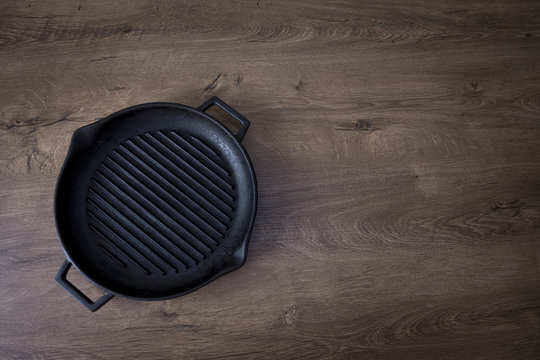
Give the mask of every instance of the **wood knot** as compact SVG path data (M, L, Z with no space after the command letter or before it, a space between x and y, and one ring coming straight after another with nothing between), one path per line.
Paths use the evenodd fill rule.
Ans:
M372 124L370 120L360 119L355 123L355 128L361 130L365 130L365 131L373 129L372 128Z
M227 74L225 73L218 73L211 82L206 86L204 88L202 91L203 93L208 92L210 92L216 89L225 78Z
M373 126L373 123L371 119L361 119L357 120L354 126L355 130L365 131L368 132L372 132L376 131L381 130L380 128L376 127Z
M481 90L481 89L480 85L478 81L473 81L470 83L470 87L473 92L477 92Z
M518 198L514 200L509 202L503 203L505 202L500 202L492 206L488 214L492 214L492 213L496 214L500 216L515 217L521 214L523 209L524 205Z
M175 312L169 312L163 309L159 311L159 316L163 319L167 320L176 319L178 316L179 315Z
M345 123L341 126L335 128L335 130L356 131L371 133L381 130L381 128L374 126L374 121L376 126L378 124L380 125L385 123L384 119L373 118L375 119L359 119L353 122L349 122Z
M290 326L295 323L298 317L299 313L296 305L293 305L289 307L283 312L283 319L285 324L289 326Z

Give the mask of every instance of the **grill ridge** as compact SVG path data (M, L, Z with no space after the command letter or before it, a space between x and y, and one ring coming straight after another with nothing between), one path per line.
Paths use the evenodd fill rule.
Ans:
M110 250L104 245L99 244L101 245L97 246L109 257L114 261L124 268L127 268L127 265L120 259Z
M186 257L192 262L196 264L198 263L197 258L181 247L175 241L171 240L170 235L166 236L163 232L173 232L173 237L182 237L173 231L166 225L154 216L133 198L131 198L124 193L121 189L117 189L122 195L123 200L115 195L97 180L93 179L94 183L107 192L110 196L115 198L131 212L139 220L136 222L141 222L159 234L157 238L164 240L166 240L165 244L171 244L174 249L179 252L181 256ZM170 252L170 254L188 268L189 267L184 260L178 258L174 252ZM191 249L196 251L199 256L203 256L204 255L197 250L190 246ZM132 207L125 203L126 199L132 202L133 206ZM137 211L133 210L133 207L139 210ZM168 250L169 247L163 246ZM159 231L158 227L163 229ZM143 216L139 213L145 214ZM150 224L154 222L154 225Z
M138 196L158 214L163 218L185 231L195 240L210 251L214 249L190 232L180 223L180 219L176 219L177 212L171 204L166 200L158 195L158 194L143 183L137 182L141 186L138 190L142 193L138 193L136 189L125 181L123 181L129 188L133 189L134 196ZM119 177L108 166L104 164L104 169L117 177ZM164 208L163 210L159 206L160 201ZM217 245L219 244L213 240L214 244ZM154 199L153 202L150 198Z
M222 160L216 153L212 151L209 153L203 149L209 149L208 146L201 143L201 141L194 137L187 138L183 136L177 132L173 131L162 131L162 133L170 138L173 137L178 137L182 139L191 150L197 154L201 158L205 161L209 162L211 166L212 166L218 169L217 171L222 173L226 177L230 180L229 184L233 185L231 177L231 172L227 169ZM197 141L202 144L202 145L197 145Z
M146 149L142 149L140 144L136 144L136 143L128 139L127 144L138 146L140 151L153 154L156 158L166 158L178 167L188 173L190 177L194 179L201 185L225 203L230 206L232 205L234 198L225 190L218 186L210 179L199 170L198 170L185 159L161 143L151 144L148 142L141 141ZM164 156L165 152L169 157ZM141 138L137 138L138 141Z
M94 225L90 224L89 226L92 231L99 235L102 239L119 253L123 255L137 266L141 270L148 275L152 273L132 256L129 252L138 252L135 250L127 251L123 249L120 245L113 241L106 235L102 232ZM94 214L89 211L87 213L104 227L107 228ZM120 238L115 232L111 230L111 231L116 237ZM123 244L128 245L122 239Z
M133 160L129 166L131 169L138 164L142 167L136 171L152 181L157 182L166 187L172 191L176 191L179 198L185 201L186 205L191 204L192 210L200 212L219 222L226 228L225 223L219 219L230 220L230 211L219 210L214 204L210 209L204 208L202 203L208 203L208 200L205 201L204 194L204 188L197 191L187 185L179 176L174 174L172 168L166 168L161 164L156 162L152 162L148 155L142 154L137 155L126 149L122 148L121 149L128 157ZM129 159L119 153L119 156L124 158L123 160L129 163ZM211 210L215 207L218 212Z
M129 171L123 168L119 168L119 165L117 161L110 157L105 160L106 161L102 164L102 168L106 169L113 174L115 174L118 178L127 183L132 183L132 186L138 188L139 191L147 191L155 193L145 185L145 181L153 183L156 182L149 178L147 174L137 170L133 174ZM212 208L216 211L212 212L209 210L203 209L201 205L193 200L193 195L189 196L185 195L186 207L191 203L191 208L195 211L199 210L208 217L210 222L214 221L215 225L225 230L227 229L227 222L231 219L225 213L215 213L220 211L218 208ZM177 188L179 192L183 193L191 191L191 189L185 187L181 184L177 184ZM171 172L172 178L168 175L169 181L167 182L174 181L175 177ZM109 168L107 162L113 163L113 167ZM169 173L168 169L162 168L164 173ZM196 199L203 200L205 199L199 196ZM227 219L225 221L218 218L218 217ZM211 203L205 202L210 206L211 206ZM142 175L143 180L139 179ZM116 174L117 170L120 174ZM162 186L165 183L161 182ZM159 181L159 177L158 179L155 181Z
M219 165L212 160L212 159L205 155L196 148L183 137L175 132L169 132L169 134L158 131L157 134L165 140L171 142L185 151L193 159L197 162L204 168L212 172L213 176L215 177L225 184L226 188L232 190L233 188L230 177L230 174ZM151 134L147 134L145 135L152 136Z
M184 209L184 210L188 208L176 197L171 194L172 192L179 197L182 197L178 190L171 183L164 179L158 174L154 172L155 175L161 180L160 184L149 177L147 175L143 174L144 179L150 184L146 184L139 179L139 182L150 192L154 194L165 204L166 204L172 208L175 214L180 214L180 217L185 219L185 217L177 211L175 210L175 206ZM199 227L195 226L197 224L193 223L191 227L210 239L215 242L216 240L210 235ZM220 238L223 234L210 226L207 226L217 233Z
M165 169L164 173L171 173L175 175L175 181L179 181L189 186L193 191L194 198L202 198L211 203L213 207L218 208L223 215L229 218L233 209L231 205L217 196L180 167L167 158L157 153L159 157L156 159L152 157L141 149L137 147L131 150L122 145L118 149L114 151L114 154L122 155L119 151L123 152L136 163L140 164L142 168L141 172L145 171L150 173L159 178L164 177L152 168L156 167L161 170ZM126 160L129 164L130 160L126 159ZM137 167L132 164L131 165L137 169ZM138 154L138 156L132 151L134 151ZM177 171L180 175L176 175Z
M133 239L137 239L140 244L146 249L148 253L166 267L170 267L173 271L178 272L178 268L173 264L170 258L174 258L174 256L162 245L146 232L136 220L130 219L133 215L128 215L118 210L117 206L112 205L113 201L108 201L91 189L89 189L89 201L95 204L99 203L110 210L105 212L109 218L109 219L117 223L131 235ZM167 273L162 267L163 275Z
M93 175L87 196L87 213L90 219L89 228L101 239L100 250L120 266L126 268L132 264L148 275L152 275L149 265L164 276L170 271L177 272L196 266L218 247L231 223L234 210L236 191L231 173L226 164L218 153L201 140L193 136L185 137L173 131L157 131L131 137L114 148L102 161Z
M91 199L87 199L88 204L96 210L97 212L88 209L87 212L92 218L97 219L104 229L115 234L118 238L122 240L122 243L128 245L129 248L164 275L165 273L162 267L148 256L156 255L150 250L127 230L117 222ZM123 233L123 236L118 233ZM101 215L100 217L97 213Z
M195 237L173 218L162 210L153 202L139 193L129 184L115 174L109 169L104 166L104 170L108 171L116 178L120 180L123 185L123 189L120 188L109 179L105 174L98 170L97 173L121 191L125 193L127 197L132 196L133 201L137 203L138 207L148 212L147 207L151 208L153 212L149 214L157 221L159 221L169 228L176 234L176 236L182 239L200 255L204 258L207 251L212 251L212 249ZM192 237L197 242L198 246L204 247L203 251L199 249L185 238L187 232L187 237ZM184 236L180 234L171 227L179 227L180 232L184 232Z
M193 136L189 136L189 139L190 143L202 152L203 152L208 156L212 157L215 161L221 164L223 164L223 160L219 153L215 152L207 143L197 137ZM176 134L180 136L183 136L174 131L170 132ZM225 168L223 169L231 175L230 171Z

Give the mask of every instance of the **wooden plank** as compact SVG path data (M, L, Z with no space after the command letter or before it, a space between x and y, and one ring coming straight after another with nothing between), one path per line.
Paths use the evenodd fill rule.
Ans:
M0 4L0 286L0 358L32 358L353 358L530 359L540 357L540 71L540 2L512 1L435 3L427 1L302 1L152 2L147 0L81 3L58 0L46 3L5 1ZM54 186L74 130L125 107L149 101L171 101L196 106L216 94L251 120L252 125L243 142L253 161L259 183L259 209L245 266L182 298L159 302L139 302L118 298L91 314L52 281L64 257L55 233L53 211ZM95 299L102 293L74 272L72 279Z

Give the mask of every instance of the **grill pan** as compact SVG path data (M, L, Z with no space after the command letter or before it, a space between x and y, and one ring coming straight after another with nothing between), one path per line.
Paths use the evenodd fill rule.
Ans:
M257 193L255 174L247 153L240 143L250 125L249 121L217 97L213 97L196 109L175 103L150 103L127 108L75 131L57 183L55 195L55 217L57 232L66 257L56 277L56 281L91 311L97 310L113 297L118 296L140 300L162 300L184 295L243 265L246 259L248 241L256 213ZM100 299L93 301L66 279L72 264L89 280L106 292ZM236 135L204 111L214 105L218 106L241 124Z

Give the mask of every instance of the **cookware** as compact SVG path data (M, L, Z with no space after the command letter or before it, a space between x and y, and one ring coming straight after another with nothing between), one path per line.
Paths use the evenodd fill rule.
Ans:
M149 103L128 108L74 131L69 150L58 180L55 195L55 217L57 232L67 258L55 278L62 286L91 311L95 311L116 295L137 300L162 300L184 295L243 265L246 259L247 247L256 212L257 194L255 174L248 155L240 142L248 129L249 121L217 97L213 97L196 109L173 103ZM97 302L91 300L66 278L72 264L94 284L106 292ZM240 130L235 134L204 111L213 105L218 106L240 123Z

